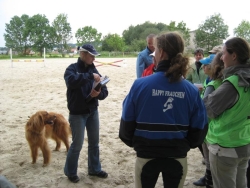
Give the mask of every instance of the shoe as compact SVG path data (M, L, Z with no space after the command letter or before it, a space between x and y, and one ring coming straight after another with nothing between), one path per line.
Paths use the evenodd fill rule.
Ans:
M206 165L205 159L203 157L202 162L203 163L201 164Z
M100 178L107 178L108 177L108 173L107 173L104 171L100 171L100 172L96 174L91 173L87 174L91 176L96 176Z
M206 186L205 182L206 184L206 180L205 177L200 178L198 181L192 183L196 186Z
M80 180L78 176L71 176L73 177L68 176L68 178L71 182L76 183Z

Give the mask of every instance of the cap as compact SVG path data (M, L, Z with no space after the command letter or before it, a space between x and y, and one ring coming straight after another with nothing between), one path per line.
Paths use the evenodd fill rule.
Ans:
M199 60L199 62L205 65L210 64L213 60L215 56L215 54L212 54L206 58Z
M209 53L215 54L222 51L222 46L214 46L212 50L209 51Z
M151 56L155 57L155 56L155 51L148 56Z
M78 51L82 51L87 52L94 56L99 56L100 55L96 50L93 45L89 44L85 44L83 45L79 47L78 46Z

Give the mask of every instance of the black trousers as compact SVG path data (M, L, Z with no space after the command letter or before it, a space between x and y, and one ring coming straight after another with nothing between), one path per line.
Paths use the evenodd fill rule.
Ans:
M154 188L160 173L161 171L162 175L164 184L164 188L178 188L178 186L182 177L183 173L183 168L179 161L169 158L167 159L155 159L151 160L144 165L142 169L141 178L142 188Z

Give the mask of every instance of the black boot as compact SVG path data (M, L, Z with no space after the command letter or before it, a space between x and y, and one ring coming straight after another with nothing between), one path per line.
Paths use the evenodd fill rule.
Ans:
M192 183L196 186L206 186L206 180L205 176L201 178L197 181L195 182Z
M213 184L211 172L210 170L206 169L206 175L205 173L206 180L205 185L206 183L206 188L213 188Z

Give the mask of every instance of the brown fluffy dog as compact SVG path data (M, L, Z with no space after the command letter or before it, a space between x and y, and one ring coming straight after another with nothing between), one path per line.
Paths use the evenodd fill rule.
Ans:
M48 145L47 138L51 138L55 140L56 142L56 146L55 150L59 151L61 144L61 140L63 141L66 147L66 148L68 152L69 147L69 143L68 139L70 134L71 133L69 124L67 120L60 114L59 114L52 112L42 111L38 111L30 117L25 127L25 135L30 147L32 160L32 163L36 163L36 160L38 156L38 149L40 148L42 152L44 160L43 165L43 166L47 166L49 164L51 155L50 149Z
M56 118L53 125L49 124L46 124L45 128L45 134L46 138L51 138L56 141L56 146L55 151L59 151L59 150L61 146L61 142L62 140L66 147L67 152L69 149L69 137L71 134L71 130L70 126L68 122L64 117L63 115L53 112L49 112L49 115L52 116L56 116Z

